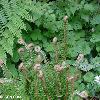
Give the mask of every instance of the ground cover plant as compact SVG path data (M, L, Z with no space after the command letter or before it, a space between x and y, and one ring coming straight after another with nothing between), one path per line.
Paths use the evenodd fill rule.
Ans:
M100 99L100 4L99 0L41 0L0 0L0 78L0 95L4 100L8 99L39 100L76 100L87 99L91 100Z

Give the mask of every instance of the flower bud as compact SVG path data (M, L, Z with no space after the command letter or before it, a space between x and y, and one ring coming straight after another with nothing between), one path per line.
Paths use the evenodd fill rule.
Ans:
M24 48L19 48L18 51L19 54L24 52L25 51Z
M42 70L39 70L38 78L39 77L41 79L43 79L43 75L44 77Z
M25 67L24 66L23 62L21 63L20 64L18 67L19 70L22 71L26 71Z
M35 64L34 69L35 71L39 71L41 69L41 65L39 64Z
M31 43L27 45L27 49L29 50L33 50L34 46L34 45L35 44Z
M34 51L35 49L35 52L39 53L41 50L40 46L35 46Z
M64 16L64 22L66 22L68 18L68 16Z
M0 59L0 65L1 67L4 63L2 59Z
M54 66L55 71L59 72L63 71L64 67L58 64Z
M24 45L25 45L25 42L23 38L22 37L18 39L18 43Z
M57 37L54 37L53 39L53 43L56 44L57 42Z
M40 55L38 55L34 60L35 63L41 63L43 60L42 56Z

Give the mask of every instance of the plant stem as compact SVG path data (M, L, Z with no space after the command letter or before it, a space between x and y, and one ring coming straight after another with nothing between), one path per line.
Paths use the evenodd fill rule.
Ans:
M67 77L68 79L69 75L70 71L69 73L70 69L69 70L70 66L68 66L68 70L66 67L66 89L65 100L67 100L68 94L68 87L69 83Z
M54 44L54 48L55 54L55 64L58 64L58 49L57 44Z
M51 96L50 98L46 85L45 79L44 76L41 80L44 92L47 97L48 100L51 100Z
M64 60L66 60L66 54L67 46L67 42L66 44L67 38L66 39L67 35L67 31L66 27L67 23L67 19L65 22L64 20L64 41L63 39L64 47Z
M71 82L71 100L73 100L73 96L74 88L74 79L72 79Z
M38 93L38 79L36 75L35 87L35 94L34 92L35 96L35 99L38 100L39 100Z

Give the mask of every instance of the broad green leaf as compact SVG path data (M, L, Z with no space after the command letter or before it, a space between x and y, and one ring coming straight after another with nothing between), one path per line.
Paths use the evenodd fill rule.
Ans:
M80 83L82 84L78 84L78 88L76 88L80 91L86 90L84 89L86 88L84 83Z
M91 72L87 72L83 77L85 82L92 82L94 79L94 74Z

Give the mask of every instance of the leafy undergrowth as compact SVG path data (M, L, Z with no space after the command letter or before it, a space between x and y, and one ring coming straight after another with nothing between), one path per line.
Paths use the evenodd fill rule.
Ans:
M52 0L27 0L0 0L0 67L0 97L1 95L5 98L17 98L27 100L31 99L36 100L50 100L62 99L66 98L70 100L81 100L83 95L87 96L90 100L95 100L95 98L100 98L100 4L99 0ZM36 68L34 70L34 66L37 68L37 63L40 68L38 72ZM41 79L39 74L43 74L43 77ZM21 70L18 66L22 66ZM38 53L37 50L41 50ZM53 43L52 41L53 38Z

